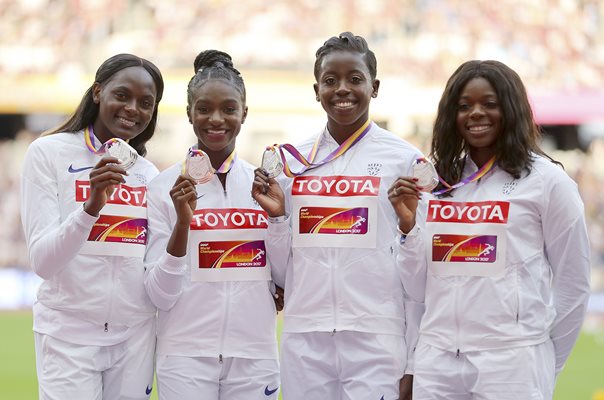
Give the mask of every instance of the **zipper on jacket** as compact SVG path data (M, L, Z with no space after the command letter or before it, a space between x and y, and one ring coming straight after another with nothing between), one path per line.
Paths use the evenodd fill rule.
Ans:
M459 278L456 279L456 284L454 300L454 310L455 332L455 347L457 348L456 357L459 358L459 352L460 354L459 345L460 328L459 319L459 293L460 289L459 284Z
M460 357L460 352L459 347L456 352L456 358L459 359Z
M334 328L332 332L332 336L336 334L337 320L337 304L335 278L335 267L333 261L335 258L334 254L336 251L336 249L329 249L331 255L330 260L330 275L331 283L332 301L333 323Z
M116 270L113 257L112 258L111 266L110 283L110 288L109 295L106 321L104 325L104 332L108 332L109 322L111 319L112 309L114 297L114 290L116 285L115 282L115 270Z
M224 339L226 332L228 321L229 316L230 296L231 286L232 282L228 281L224 283L226 283L226 293L224 297L225 301L222 328L220 336L219 351L219 362L222 363L223 361L223 355L222 355L224 343Z

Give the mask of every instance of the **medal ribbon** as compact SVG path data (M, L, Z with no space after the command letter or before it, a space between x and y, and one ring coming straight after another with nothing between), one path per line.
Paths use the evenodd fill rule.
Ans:
M213 172L215 173L228 173L234 164L238 157L236 150L232 150L234 151L226 158L218 169ZM193 145L188 152L189 156L204 155L209 158L206 153L199 149L195 149ZM183 175L186 171L186 163L183 163L181 171Z
M105 153L105 150L108 144L112 143L117 142L117 138L112 138L107 141L101 145L101 146L97 151L94 136L93 126L89 125L84 131L84 135L85 141L86 146L91 153L99 155Z
M431 193L434 195L440 195L448 192L463 186L467 184L478 180L488 173L492 169L495 164L496 160L496 156L494 156L477 171L471 175L467 177L461 181L453 185L450 185L446 182L439 176L438 177L439 181L445 186L445 188ZM422 158L421 160L426 160Z
M283 172L289 177L299 176L309 170L319 167L332 161L342 155L363 138L369 131L372 126L371 120L367 120L364 124L339 146L321 161L316 163L314 161L317 154L322 135L319 135L312 148L307 159L291 144L286 144L270 146L266 149L278 149L279 151L284 168ZM299 162L304 166L299 172L292 171L287 162L284 150L286 151Z

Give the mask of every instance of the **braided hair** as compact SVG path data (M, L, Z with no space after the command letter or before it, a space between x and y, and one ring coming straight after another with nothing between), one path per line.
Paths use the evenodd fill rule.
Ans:
M195 73L189 82L187 90L187 102L190 107L194 97L194 92L202 86L209 80L214 79L218 79L229 82L232 86L238 90L242 97L242 101L245 106L246 94L245 85L241 74L233 65L232 59L230 55L224 52L216 50L205 50L197 55L194 61L194 69Z
M375 81L377 74L377 61L374 53L370 50L366 41L362 36L356 36L350 32L343 32L339 36L330 38L316 51L316 58L314 66L314 75L316 80L318 81L322 62L325 56L332 52L341 51L345 51L362 54L363 55L370 74L371 79Z

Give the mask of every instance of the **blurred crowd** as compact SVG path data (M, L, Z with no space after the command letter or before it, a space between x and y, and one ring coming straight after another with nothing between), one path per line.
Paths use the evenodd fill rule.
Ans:
M243 68L277 69L310 71L316 50L326 38L347 29L365 36L378 56L380 71L400 75L419 84L440 86L459 64L468 59L497 59L511 65L530 85L584 87L602 87L604 82L604 3L599 0L477 0L469 4L460 0L310 0L282 1L251 0L235 3L224 0L182 0L175 3L158 0L0 0L0 74L49 73L57 74L90 73L107 57L118 52L132 52L154 61L165 71L191 68L191 61L202 48L217 48L227 50Z

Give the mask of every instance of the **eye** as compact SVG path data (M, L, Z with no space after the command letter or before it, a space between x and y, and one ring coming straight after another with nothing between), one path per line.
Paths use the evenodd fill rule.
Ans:
M353 76L351 79L351 82L354 84L359 84L364 80L360 77L358 76Z
M199 106L201 107L197 107L196 110L198 112L204 114L208 112L208 108L207 107Z
M329 78L324 79L324 84L330 86L334 85L336 84L336 80L332 77L327 77Z
M125 93L121 92L116 92L115 95L116 99L121 100L125 100L127 97Z
M232 114L236 112L237 111L235 107L225 107L224 111L228 114Z
M146 109L152 109L154 105L154 103L152 101L148 100L143 100L142 105L143 108Z
M459 104L458 107L458 111L468 111L470 109L470 105L468 104Z
M485 107L489 109L495 109L499 107L499 104L497 102L493 101L490 101L485 103Z

